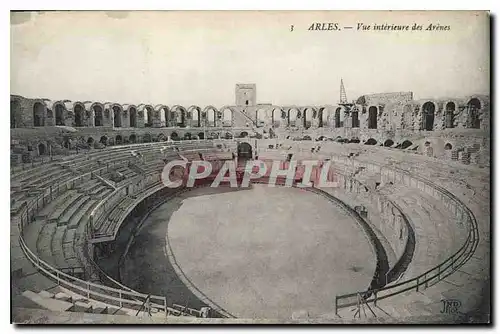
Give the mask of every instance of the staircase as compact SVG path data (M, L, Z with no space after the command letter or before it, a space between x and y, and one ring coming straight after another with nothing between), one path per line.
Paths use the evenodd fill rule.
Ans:
M263 135L263 128L259 128L257 125L255 120L254 120L244 112L238 110L233 113L233 126L238 127L246 127L246 124L249 124L253 132Z
M53 311L57 311L62 312L64 311L97 314L124 315L132 316L141 315L149 316L149 314L141 314L146 312L117 306L109 305L99 301L89 299L84 296L75 293L61 286L54 286L54 287L36 292L29 290L25 290L22 294L23 299L23 304L30 305L31 308L35 307ZM151 316L156 317L165 317L165 313L161 312L156 309L152 309Z

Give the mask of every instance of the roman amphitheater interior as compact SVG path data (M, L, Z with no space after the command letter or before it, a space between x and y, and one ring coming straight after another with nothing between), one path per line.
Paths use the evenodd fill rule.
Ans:
M257 103L255 84L236 84L234 105L221 106L127 104L93 101L54 100L10 95L11 306L13 322L148 323L250 323L255 322L384 323L415 322L450 323L489 320L490 308L490 97L479 95L415 100L412 92L395 92L364 95L350 102L343 100L331 105L278 105ZM208 161L217 168L220 162L234 160L239 169L248 160L292 162L310 160L330 161L328 176L339 184L330 188L264 187L266 175L244 188L211 188L201 181L194 187L168 188L162 181L162 170L167 162L181 158L188 161Z

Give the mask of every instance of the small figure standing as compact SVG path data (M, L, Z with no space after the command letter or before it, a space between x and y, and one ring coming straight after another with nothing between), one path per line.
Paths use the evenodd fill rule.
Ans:
M210 317L211 309L210 307L203 307L200 309L201 317L204 318L208 318Z

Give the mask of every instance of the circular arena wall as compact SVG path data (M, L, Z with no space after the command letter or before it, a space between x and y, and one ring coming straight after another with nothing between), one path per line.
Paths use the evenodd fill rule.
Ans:
M436 283L453 273L468 261L477 248L480 239L476 219L468 207L459 199L442 187L410 172L386 165L354 161L352 165L352 172L362 165L367 169L380 172L382 183L398 183L408 187L417 189L431 196L445 205L455 216L458 228L464 227L467 235L466 240L458 250L434 267L414 277L380 288L369 290L363 289L358 292L349 293L335 297L335 312L348 306L359 305L360 296L365 303L371 303L412 290L418 291ZM76 278L72 275L62 272L48 262L40 259L37 249L30 249L28 240L23 239L24 231L30 228L39 211L60 195L104 174L110 167L124 164L134 164L136 157L128 157L118 150L109 150L110 154L104 154L112 157L115 151L119 160L109 162L101 167L87 172L82 170L80 175L70 178L63 178L48 189L38 194L28 201L26 206L21 208L16 212L12 221L19 230L19 238L16 242L26 257L33 265L59 284L92 298L106 298L111 304L118 299L120 304L125 303L130 307L143 303L149 294L137 293L117 282L122 287L117 290ZM141 192L141 197L129 203L125 211L130 209L144 198L162 188L147 188L148 184L154 184L159 175L150 175L146 177L133 188L116 190L91 212L90 219L85 225L85 234L89 239L81 245L91 257L95 252L95 239L100 236L87 232L92 228L109 221L109 213L124 195L123 191L127 192L146 188L146 192ZM331 155L331 160L349 167L352 161L348 156ZM124 148L126 151L129 147L135 149L144 148L144 152L155 147L154 144L132 145ZM179 144L193 151L198 151L199 141ZM121 212L113 223L118 225L127 217L128 212ZM158 299L155 303L157 310L162 310L161 296L153 296ZM176 312L167 308L167 301L164 299L164 313ZM87 159L82 157L73 158L81 163ZM109 234L109 240L113 240L116 234ZM40 185L44 180L39 175ZM106 215L107 220L99 219ZM70 165L72 159L67 159ZM33 178L38 177L34 173Z

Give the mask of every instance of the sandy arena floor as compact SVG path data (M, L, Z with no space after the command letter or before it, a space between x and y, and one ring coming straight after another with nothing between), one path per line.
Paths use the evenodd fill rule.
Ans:
M365 236L354 220L324 198L303 190L292 188L270 188L264 185L254 185L250 190L226 190L206 188L193 190L161 206L151 214L136 238L121 269L122 280L128 285L140 291L167 296L167 300L196 308L201 306L195 295L184 287L178 275L182 275L169 262L166 249L167 240L178 264L187 278L210 299L235 316L245 318L290 318L294 312L307 311L311 317L333 311L335 295L365 289L369 286L375 267L375 257Z

